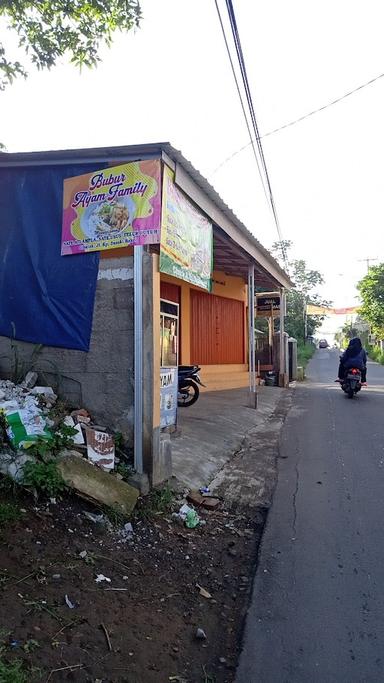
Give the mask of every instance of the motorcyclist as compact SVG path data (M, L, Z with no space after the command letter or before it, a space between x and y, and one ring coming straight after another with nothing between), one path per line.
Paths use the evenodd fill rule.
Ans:
M362 385L366 387L367 359L367 355L365 350L362 345L360 337L356 337L351 339L347 348L340 358L340 361L337 381L341 382L344 380L345 374L348 369L355 368L360 370L362 375Z

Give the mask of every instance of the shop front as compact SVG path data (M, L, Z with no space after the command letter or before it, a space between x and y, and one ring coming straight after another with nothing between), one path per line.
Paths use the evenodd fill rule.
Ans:
M164 478L168 433L177 422L177 378L179 365L200 365L204 388L200 400L204 400L204 392L249 387L251 399L255 393L256 366L255 343L255 290L281 293L292 285L285 273L194 167L169 143L151 145L19 154L0 154L0 188L4 201L0 216L13 240L11 251L7 239L0 243L0 255L7 257L4 270L7 286L0 313L0 348L6 356L13 330L23 358L31 354L30 343L43 346L36 367L46 371L47 365L61 368L63 394L71 398L75 391L100 422L105 422L122 432L135 451L135 467L155 484ZM47 202L40 202L39 188L45 186ZM24 272L26 285L22 287L19 281ZM29 202L18 200L22 192ZM29 300L23 295L29 286ZM34 209L25 213L26 204Z

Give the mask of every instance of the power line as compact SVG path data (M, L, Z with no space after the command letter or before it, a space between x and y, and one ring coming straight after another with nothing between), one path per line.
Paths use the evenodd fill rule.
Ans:
M359 262L363 262L366 263L367 268L367 272L369 272L370 268L370 266L371 262L379 260L376 258L362 258L364 259L359 259Z
M226 34L218 3L218 0L215 0L215 4L223 36L235 83L241 106L244 117L250 140L246 147L252 146L253 151L259 174L267 200L268 198L261 169L255 146L255 142L253 138L243 100L243 98L238 80Z
M260 136L260 139L263 139L295 125L318 113L323 111L334 105L339 103L348 97L369 86L384 77L384 73L382 73L377 76L351 90L334 100L287 123ZM227 158L215 168L211 175L213 175L223 166L244 150L248 148L249 144L248 143L240 148Z
M258 168L260 174L260 164L263 171L263 178L262 176L264 190L267 190L267 198L271 207L282 251L285 265L288 268L287 256L278 217L277 210L261 141L253 102L240 37L233 5L232 0L225 0L227 10L233 39L235 47L246 99L255 139L253 141L248 121L248 117L246 117L248 131L251 137L251 141L254 152L256 154L254 143L256 140L260 162L257 158ZM240 98L242 103L243 114L245 109L232 59L224 29L217 0L215 0L216 7L219 17L233 73Z

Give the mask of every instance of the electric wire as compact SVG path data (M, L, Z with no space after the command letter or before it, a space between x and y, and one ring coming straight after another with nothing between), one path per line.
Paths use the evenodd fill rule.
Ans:
M236 87L246 125L250 140L244 148L244 149L252 146L254 156L265 195L268 201L268 196L266 187L255 145L255 141L252 136L251 127L250 127L242 95L230 49L226 34L224 25L218 3L218 0L215 0L215 4L224 41Z
M268 192L268 198L271 207L285 265L288 270L288 261L279 220L275 201L265 157L260 137L258 125L246 68L244 56L232 0L225 0L234 43L246 98L256 142L258 149L261 165L263 171ZM215 0L217 8L217 0Z
M384 73L382 73L377 76L349 91L337 98L301 116L266 133L260 136L260 139L263 139L295 125L339 103L348 97L371 85L384 77ZM243 151L248 148L250 143L248 143L237 150L218 165L211 174L211 177L226 164Z

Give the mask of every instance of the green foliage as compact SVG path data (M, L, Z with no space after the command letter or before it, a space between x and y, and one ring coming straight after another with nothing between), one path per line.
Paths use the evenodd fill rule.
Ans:
M122 510L119 506L115 505L110 506L102 506L101 509L102 513L108 518L113 527L118 528L122 526L126 522L128 518L126 514Z
M25 670L24 665L22 661L17 659L10 662L6 662L1 657L0 662L0 683L30 683L31 680L29 671Z
M342 330L342 334L347 341L348 341L358 336L359 336L359 332L357 328L354 326L352 322L347 322L343 325Z
M305 368L309 361L314 355L316 349L315 345L311 343L305 344L299 344L297 350L298 366Z
M26 641L26 642L23 646L23 648L24 652L28 654L32 653L35 649L39 648L40 646L39 642L34 639L30 639Z
M10 663L8 663L0 659L0 683L28 683L28 679L27 674L25 670L23 670L23 663L19 660L15 660Z
M54 454L59 452L64 449L72 447L74 442L74 437L77 433L77 431L74 427L67 425L63 421L59 426L57 430L53 436L53 442L51 445L51 449Z
M13 503L8 503L4 502L0 504L0 527L6 526L7 524L11 524L15 522L20 518L21 514L19 508Z
M17 495L19 488L18 484L15 481L11 476L6 474L4 475L0 474L0 491L15 496Z
M30 447L28 452L38 458L46 461L47 456L56 455L61 451L65 449L69 449L72 447L74 442L73 438L77 432L74 428L63 423L61 423L58 428L57 431L52 434L51 438L47 438L39 437L34 444Z
M126 463L122 462L120 462L117 466L116 471L122 476L124 480L128 482L130 478L133 474L134 472L134 468L130 465Z
M3 0L0 4L0 18L5 19L6 25L19 36L19 46L38 69L52 68L63 55L68 54L72 63L80 67L84 66L93 67L100 61L100 50L103 44L110 46L115 31L127 31L139 26L141 15L139 0L50 0ZM0 43L0 89L11 83L18 76L27 77L27 68L25 64L7 57L4 45Z
M65 484L54 460L51 460L47 462L34 462L30 461L25 464L23 471L23 485L32 487L43 494L53 498L65 490Z
M373 347L369 347L368 350L368 355L370 359L371 360L379 363L383 365L384 365L384 353L379 347L375 346Z
M315 270L309 269L305 261L301 259L291 259L289 253L292 246L292 241L286 240L282 242L276 242L272 245L271 252L278 260L281 260L283 250L287 254L289 265L289 275L295 286L295 288L287 292L287 315L285 321L285 330L292 337L298 340L298 343L304 343L307 337L315 336L317 328L321 326L324 316L312 316L306 315L306 310L307 304L313 304L323 306L329 306L330 302L323 300L315 290L324 283L323 277L319 271ZM284 267L284 263L280 264Z
M116 432L114 436L115 447L119 449L122 449L124 444L124 438L121 432Z
M140 517L149 518L154 516L168 513L172 507L174 494L172 490L168 485L160 489L153 489L150 494L143 499L137 509L137 513Z
M360 309L360 315L371 327L371 332L381 339L384 338L384 262L376 266L371 266L366 276L358 283L357 287L362 301L362 305Z

